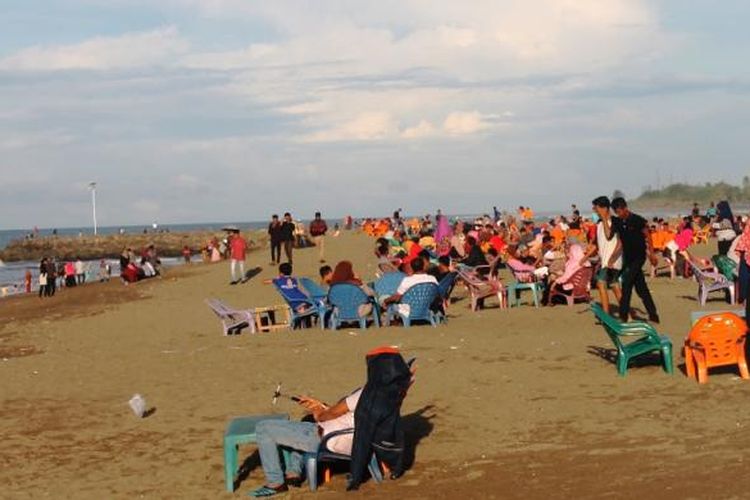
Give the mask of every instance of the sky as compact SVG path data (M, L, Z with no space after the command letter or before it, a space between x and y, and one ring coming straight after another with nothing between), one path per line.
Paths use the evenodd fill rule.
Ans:
M319 210L330 217L382 215L401 207L407 213L473 213L528 204L538 211L562 210L618 189L635 198L645 188L676 182L739 182L750 170L750 68L745 47L750 46L750 2L743 0L496 0L263 1L235 0L5 0L0 3L0 229L79 226L91 224L90 181L97 181L97 212L99 225L264 220L272 213L289 210L304 219Z

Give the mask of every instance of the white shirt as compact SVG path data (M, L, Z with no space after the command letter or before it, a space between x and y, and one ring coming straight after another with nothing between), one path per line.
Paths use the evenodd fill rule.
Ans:
M620 237L612 230L610 218L610 229L612 233L612 240L607 240L604 229L604 223L601 221L597 223L597 244L600 260L602 267L608 267L612 269L621 270L622 268L622 252L611 267L609 265L610 259L615 251Z
M396 292L398 295L402 295L408 291L408 289L415 285L422 283L432 283L437 285L438 283L434 276L423 273L417 273L403 278ZM399 313L405 316L408 316L410 312L410 308L408 304L397 304L397 309Z
M82 261L76 261L75 264L75 270L76 274L84 274L84 265Z
M348 395L345 399L346 404L349 411L343 415L331 420L317 423L323 429L323 437L331 433L347 429L353 429L355 425L354 418L354 412L362 392L361 388ZM353 437L353 433L332 438L328 443L328 449L335 453L350 455L352 447Z

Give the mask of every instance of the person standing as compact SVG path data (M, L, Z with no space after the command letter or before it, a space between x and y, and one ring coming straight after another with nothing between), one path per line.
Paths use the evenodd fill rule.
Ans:
M25 292L27 293L31 293L32 287L32 275L31 271L28 267L25 272L24 282L25 286Z
M314 220L311 223L309 228L310 234L315 245L319 251L319 257L320 263L325 263L324 252L325 236L328 229L326 222L321 217L321 213L316 211Z
M597 217L595 244L591 245L581 264L582 265L598 251L601 267L596 276L596 281L602 309L609 314L609 301L608 288L611 287L617 300L621 301L621 292L619 280L622 269L622 246L618 235L613 229L609 197L601 196L592 201L593 209Z
M85 271L84 264L79 256L75 262L75 266L76 284L81 285L85 283Z
M292 264L293 260L292 256L295 237L295 225L289 212L284 213L284 219L280 230L281 238L288 263Z
M47 270L47 288L48 296L54 296L56 292L57 284L56 286L57 276L57 262L55 257L53 257L48 261Z
M634 287L647 310L650 321L656 323L660 321L655 304L648 288L643 271L647 256L652 265L656 266L657 260L652 247L647 221L642 217L630 211L624 198L619 197L612 200L612 206L617 216L613 221L613 228L619 237L622 246L623 254L622 293L620 304L620 321L628 321L630 317L630 302Z
M233 285L241 281L245 274L244 264L245 264L247 246L245 240L240 235L240 230L234 230L229 236L230 258L230 268L232 281L229 283ZM238 266L240 273L238 278L236 274Z
M45 256L40 262L39 271L39 290L38 295L40 299L44 296L49 296L48 287L48 260Z
M739 256L739 262L738 279L739 285L738 304L744 297L745 305L745 318L750 318L750 299L747 294L750 290L750 221L746 221L742 232L737 238L737 242L734 249Z
M271 250L271 265L274 266L280 264L282 239L282 225L279 219L278 215L274 214L268 228L268 232L270 240Z

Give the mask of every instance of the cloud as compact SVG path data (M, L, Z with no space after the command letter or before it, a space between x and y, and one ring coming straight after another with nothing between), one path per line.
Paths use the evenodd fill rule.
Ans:
M471 112L452 112L446 117L443 123L443 128L448 134L455 135L473 134L485 128L488 126L483 120L479 112L475 111Z
M401 133L401 137L405 139L419 139L434 136L437 132L437 130L433 124L428 121L423 119L416 126L407 128Z
M173 63L175 56L186 52L189 47L188 42L180 36L176 27L170 26L152 31L129 33L114 37L97 37L76 44L53 46L35 46L24 49L0 60L0 70L25 71L92 70L130 69Z
M387 112L372 111L361 113L351 120L337 127L326 130L318 131L303 137L303 141L308 142L324 142L357 140L358 141L366 141L379 140L395 136L398 131L398 122Z

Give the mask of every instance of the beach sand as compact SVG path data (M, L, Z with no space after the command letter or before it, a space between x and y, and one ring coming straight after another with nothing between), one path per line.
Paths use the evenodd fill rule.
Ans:
M480 313L470 313L462 288L457 287L448 326L327 331L312 329L227 337L203 299L215 296L236 307L264 306L282 303L272 287L261 282L275 274L265 251L250 254L247 266L263 265L263 273L244 285L229 286L229 264L188 266L168 271L166 278L124 287L117 281L65 291L54 299L16 298L0 301L0 400L0 498L231 498L224 489L222 435L230 417L279 411L302 417L299 407L286 400L271 407L271 394L279 381L286 392L313 395L331 403L365 381L365 353L376 345L398 344L406 357L417 356L417 379L401 409L415 463L402 479L378 485L369 482L350 496L422 498L748 498L744 451L750 444L747 413L750 383L739 379L735 370L720 370L702 387L678 370L671 377L663 372L656 357L636 362L622 379L611 363L600 356L612 346L585 306L500 310L492 300ZM689 329L689 311L699 309L693 281L661 278L649 282L664 323L657 328L671 337L675 347L675 366L682 366L681 345ZM363 278L374 278L373 242L362 234L346 233L325 242L330 263L348 257ZM345 494L343 470L313 495L305 485L285 497L326 498ZM295 274L317 276L316 249L295 251ZM256 455L247 462L252 470L233 495L238 498L264 482ZM156 413L138 420L126 404L133 393L141 393ZM726 308L718 295L705 309ZM253 446L242 446L241 459L253 455Z

